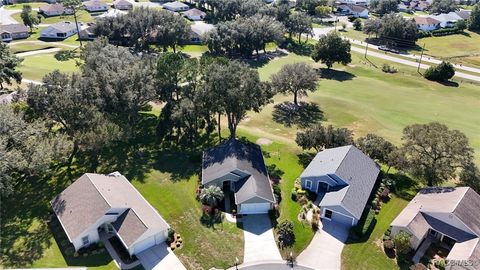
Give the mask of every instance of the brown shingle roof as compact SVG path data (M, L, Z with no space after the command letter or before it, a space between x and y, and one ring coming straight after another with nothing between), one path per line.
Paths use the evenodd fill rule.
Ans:
M0 33L6 32L11 33L22 33L27 32L29 31L27 27L25 25L21 24L9 24L7 25L0 25Z
M441 22L431 17L415 17L414 19L416 24L421 25L433 25L438 24Z
M134 210L128 209L121 215L117 219L113 224L113 226L122 240L126 246L130 246L142 235L147 231L147 227L137 215Z

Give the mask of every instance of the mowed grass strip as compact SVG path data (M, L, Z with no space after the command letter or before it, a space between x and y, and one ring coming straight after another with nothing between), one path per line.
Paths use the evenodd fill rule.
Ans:
M24 59L19 70L23 73L23 78L32 80L41 81L43 76L57 69L63 72L72 73L78 71L78 67L75 60L73 59L66 61L60 61L56 60L53 53L46 54L42 54L27 56L22 59Z

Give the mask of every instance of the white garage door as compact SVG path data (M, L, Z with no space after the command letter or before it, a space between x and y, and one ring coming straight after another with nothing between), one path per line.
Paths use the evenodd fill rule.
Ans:
M270 203L249 203L247 204L241 204L240 207L240 214L263 214L268 213L268 212L270 209Z
M353 226L352 225L352 218L336 212L333 212L332 215L332 221L339 223L340 223L349 227Z

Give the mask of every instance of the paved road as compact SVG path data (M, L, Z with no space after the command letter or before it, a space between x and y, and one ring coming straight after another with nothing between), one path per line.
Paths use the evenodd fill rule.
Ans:
M2 5L2 7L0 7L0 23L3 24L14 24L18 22L11 17L12 14L20 12L20 10L9 10L5 9Z
M285 261L262 261L260 262L256 262L243 264L238 266L238 270L315 270L312 268L300 265L296 263L293 267L288 263ZM227 270L236 270L235 266Z
M244 248L244 263L268 260L282 260L282 258L276 244L270 219L267 214L262 214L258 215L250 215L242 217L244 233L244 239L245 243Z
M173 252L169 249L165 243L162 243L139 253L137 257L140 261L143 267L147 270L165 270L163 269L187 270Z
M389 61L398 63L414 67L418 67L418 63L416 62L392 56L392 54L388 54L377 52L369 51L367 55L376 57L384 59ZM474 81L480 82L480 76L477 76L457 71L455 73L455 77L457 77ZM355 47L357 46L351 46L351 50L358 53L362 53L362 55L365 51L365 48ZM422 69L426 69L430 67L430 65L424 64L420 64L420 68Z
M308 247L297 257L297 261L299 264L321 270L336 270L341 269L341 254L346 240L348 236L348 228L337 223L326 220L322 220L323 227L314 236Z
M35 55L40 54L44 54L48 53L57 52L63 50L60 48L52 48L48 49L38 50L26 52L21 53L17 53L16 56L19 57L23 57Z

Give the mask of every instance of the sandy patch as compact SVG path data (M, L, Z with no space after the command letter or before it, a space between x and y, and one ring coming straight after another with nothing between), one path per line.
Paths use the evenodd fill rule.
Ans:
M273 142L272 141L266 138L260 138L255 142L259 145L269 145Z

